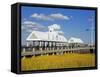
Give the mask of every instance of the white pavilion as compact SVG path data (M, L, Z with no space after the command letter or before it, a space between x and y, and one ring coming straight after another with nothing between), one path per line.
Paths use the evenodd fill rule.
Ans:
M32 47L32 50L35 51L40 50L38 51L47 50L56 50L63 49L67 49L69 46L74 44L75 47L76 45L76 47L81 44L83 44L83 41L79 38L71 37L68 41L66 38L64 35L64 34L60 29L60 25L54 24L49 26L48 27L48 31L47 32L37 31L32 31L29 36L28 36L26 40L27 42L27 47Z

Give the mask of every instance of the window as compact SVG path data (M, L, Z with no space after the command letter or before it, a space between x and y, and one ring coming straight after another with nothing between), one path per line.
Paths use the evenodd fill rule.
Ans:
M58 40L58 36L56 36L56 40Z

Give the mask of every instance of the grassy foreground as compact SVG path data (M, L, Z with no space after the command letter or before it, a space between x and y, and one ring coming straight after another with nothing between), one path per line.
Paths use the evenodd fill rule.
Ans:
M95 66L95 55L93 54L76 54L72 53L74 54L70 54L56 55L52 55L48 56L50 55L46 56L48 55L34 57L34 56L29 58L25 57L21 58L21 69L22 71L33 70L49 69L64 68L71 68L86 67L90 67Z

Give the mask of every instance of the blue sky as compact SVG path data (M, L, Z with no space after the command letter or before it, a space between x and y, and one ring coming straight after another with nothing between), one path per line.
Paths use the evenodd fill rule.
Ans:
M21 21L22 26L21 24L22 30L22 34L21 34L22 36L21 41L22 39L22 44L25 44L26 43L26 39L27 37L31 32L31 31L36 29L37 30L47 31L47 27L50 25L55 24L57 24L61 26L61 30L64 32L64 36L68 39L71 37L81 38L85 43L90 43L91 39L91 32L92 30L93 38L94 40L95 34L94 36L95 32L94 33L95 25L95 11L93 10L85 10L75 9L71 9L53 8L37 7L22 6L21 11L21 17L22 23ZM33 28L32 26L33 24L37 26L39 27L37 28ZM38 28L40 27L43 29ZM93 26L93 30L92 28Z

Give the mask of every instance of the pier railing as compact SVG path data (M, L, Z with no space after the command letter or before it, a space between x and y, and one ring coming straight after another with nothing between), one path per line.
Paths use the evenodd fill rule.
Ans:
M32 56L45 55L52 55L57 54L55 55L59 54L70 53L94 53L95 51L95 47L93 45L92 47L88 46L89 47L82 47L74 48L60 49L56 50L58 49L54 50L41 50L43 51L39 50L35 51L34 50L32 51L28 51L24 50L21 52L21 56ZM24 49L25 49L25 48L24 47Z

